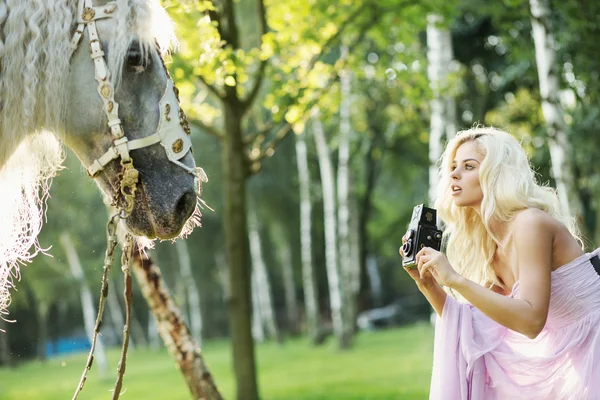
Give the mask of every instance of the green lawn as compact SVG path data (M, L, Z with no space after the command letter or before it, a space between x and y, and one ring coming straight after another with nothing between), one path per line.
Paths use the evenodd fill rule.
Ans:
M362 333L358 335L355 348L348 352L338 352L331 337L326 345L319 348L311 348L305 339L292 340L280 345L269 343L258 345L257 350L260 392L263 400L322 400L337 399L350 400L427 399L432 359L433 331L428 324L418 324L409 327L370 333ZM14 369L0 369L0 399L62 400L71 398L84 366L86 354L52 359L45 362L31 362ZM166 351L131 350L128 355L127 371L124 382L125 392L120 399L157 399L162 400L191 399L183 380ZM203 349L204 357L225 399L234 399L234 386L228 341L207 342ZM116 368L119 350L110 350L109 355L110 368L106 377L100 377L96 364L90 371L83 392L78 399L85 400L107 399L116 378Z

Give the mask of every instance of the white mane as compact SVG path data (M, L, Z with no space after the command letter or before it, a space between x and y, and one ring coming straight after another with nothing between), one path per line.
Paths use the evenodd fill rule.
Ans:
M19 278L19 265L30 261L40 250L37 240L44 216L44 206L48 193L50 180L61 166L63 159L62 149L55 135L64 135L63 130L71 50L70 41L74 30L77 1L53 0L0 0L0 315L5 314L10 300L9 291L15 278ZM122 68L124 57L132 40L137 39L145 52L158 44L164 52L175 43L172 23L158 0L117 0L118 10L114 20L116 34L108 41L110 57L107 61L113 84L118 85Z

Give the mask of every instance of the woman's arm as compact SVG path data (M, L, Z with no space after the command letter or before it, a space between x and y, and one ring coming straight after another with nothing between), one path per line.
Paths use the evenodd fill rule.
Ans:
M516 269L519 274L518 279L520 287L520 298L516 299L496 293L462 277L458 276L450 286L457 291L470 303L492 319L506 327L523 334L530 338L536 338L545 325L547 319L550 296L553 230L549 216L538 210L526 210L518 215L514 222L516 231L514 243L516 247L518 264Z
M437 314L437 315L441 317L447 294L429 273L423 277L421 277L418 270L405 268L407 272L415 282L418 288L431 305Z
M441 318L444 307L447 295L447 294L435 281L431 284L427 285L417 285L419 289L423 294L431 305L439 317Z

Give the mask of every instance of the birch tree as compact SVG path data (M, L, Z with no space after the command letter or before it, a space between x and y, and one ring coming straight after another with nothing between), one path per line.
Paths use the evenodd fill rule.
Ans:
M156 323L156 329L161 337L170 355L176 360L177 366L182 374L190 391L195 399L221 400L222 397L204 360L198 344L192 336L179 310L173 300L166 286L159 269L151 258L134 248L131 267Z
M84 320L84 325L87 337L91 341L94 333L96 314L96 310L94 306L93 296L86 282L84 273L75 247L69 234L63 233L60 237L60 243L66 256L72 275L79 284L80 289L81 303ZM101 374L105 375L107 371L107 363L106 354L101 337L98 336L94 354L94 359L98 365Z
M261 305L258 292L259 292L256 273L252 273L251 289L252 295L252 336L255 342L261 343L265 340L265 336L263 320Z
M433 203L437 186L439 179L438 175L437 164L442 154L445 140L451 139L456 134L456 107L455 100L451 93L448 79L450 72L449 68L453 60L453 51L451 34L450 30L442 25L444 19L439 15L430 13L427 17L427 53L428 65L427 72L433 94L430 104L431 110L430 123L429 156L430 163L429 172L429 202Z
M109 289L107 296L107 303L108 313L115 333L115 337L122 341L122 336L120 335L125 324L125 320L121 306L119 302L116 288L114 286ZM134 337L130 337L130 346L134 348L138 344Z
M323 195L323 210L325 237L325 259L328 282L330 307L333 329L334 334L338 340L338 344L340 348L346 348L347 344L344 334L342 303L342 291L338 263L338 246L336 224L336 213L335 182L327 143L323 126L319 118L319 111L315 107L312 118L312 123L314 138L318 156L321 178L321 183Z
M160 349L160 336L158 332L158 327L156 319L150 308L148 314L148 342L151 349L156 350Z
M351 129L350 116L351 94L351 72L347 69L342 69L340 73L340 105L339 116L340 120L337 175L337 220L339 255L339 265L340 269L342 298L343 337L341 343L342 348L351 347L354 334L354 309L353 305L356 301L355 284L354 280L360 275L354 272L356 265L351 257L350 234L349 191L350 173L349 169L350 149L350 137ZM348 47L344 45L341 49L340 59L344 61L348 59Z
M262 246L260 237L258 220L255 209L251 208L248 213L248 223L250 250L252 262L252 268L253 282L255 282L255 291L257 296L257 300L260 306L260 314L268 335L271 339L280 340L279 333L276 322L270 284L268 277L266 265L262 251Z
M307 148L305 139L306 131L295 134L295 145L298 173L300 204L300 250L302 269L302 276L306 324L308 336L312 344L318 344L321 342L318 300L318 290L315 275L312 253L311 219L312 207L310 185L310 173L308 165Z
M573 153L568 135L568 129L559 100L559 89L560 85L559 72L559 67L556 61L556 52L551 20L551 8L548 0L530 0L531 20L534 43L543 116L546 122L547 138L551 161L551 171L555 181L559 198L563 211L572 217L577 217L580 212L580 205L577 195L578 191L574 175L574 168L571 161Z
M185 293L187 300L189 315L188 321L189 321L192 334L201 347L202 341L202 316L199 290L193 276L189 251L185 240L179 240L175 243L180 267L181 279L185 286Z
M293 334L297 334L299 330L299 317L298 304L296 296L296 288L294 274L292 254L290 242L287 235L280 222L277 221L271 224L272 240L275 247L278 262L281 267L285 300L286 317L288 325L288 330Z

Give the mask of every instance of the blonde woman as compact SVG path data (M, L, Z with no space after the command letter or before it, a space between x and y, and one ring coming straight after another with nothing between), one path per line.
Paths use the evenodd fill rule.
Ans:
M441 179L435 208L445 225L446 254L424 247L416 256L418 270L407 270L438 315L435 330L434 357L430 399L458 400L521 399L581 400L600 399L600 283L598 250L585 254L572 222L562 215L555 191L537 183L525 152L515 138L505 132L491 128L475 128L459 133L448 145L440 164Z

